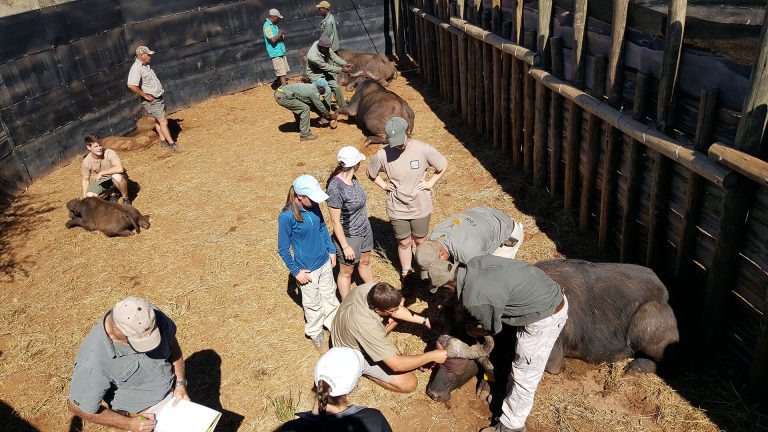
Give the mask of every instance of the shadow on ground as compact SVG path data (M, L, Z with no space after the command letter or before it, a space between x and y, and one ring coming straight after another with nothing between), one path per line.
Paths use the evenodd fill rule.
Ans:
M401 73L411 87L420 93L435 114L445 125L445 129L463 143L473 156L498 182L506 193L514 198L516 207L522 212L533 217L537 228L555 243L558 252L565 257L601 262L614 262L618 252L611 247L601 251L596 248L596 239L593 233L580 234L578 226L578 215L564 212L562 201L552 199L547 190L535 188L526 176L510 169L511 155L501 153L489 144L489 139L463 123L460 115L453 112L451 105L440 99L438 91L430 89L421 79L417 70ZM768 431L768 416L763 408L745 401L741 395L742 387L735 385L731 376L722 376L722 371L704 372L700 370L702 361L687 353L704 351L685 346L680 351L686 352L686 358L680 362L679 369L664 377L668 383L694 406L704 410L721 429L732 431ZM494 402L491 407L494 416L500 415L500 404L505 392L504 386L498 382L492 389ZM498 368L496 377L505 377L509 372L511 359L507 359L510 353L495 353L503 357L493 362ZM414 128L418 133L419 125L417 120Z
M217 431L226 432L233 432L238 430L244 419L242 415L223 408L220 400L221 374L221 357L213 349L205 349L197 352L188 357L185 361L186 374L189 382L189 395L192 401L216 410L222 413L221 418L216 428Z
M23 244L25 239L35 230L35 225L43 220L47 221L46 215L56 209L55 204L28 193L17 198L11 206L0 212L0 280L13 281L19 276L28 277L30 269L37 263L28 257L20 257L18 251L12 249L10 245L16 245ZM66 205L62 202L61 206Z

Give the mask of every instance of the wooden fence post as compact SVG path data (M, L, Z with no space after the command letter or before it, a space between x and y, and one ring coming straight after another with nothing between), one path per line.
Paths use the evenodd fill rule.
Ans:
M483 66L483 46L485 43L477 39L473 38L475 45L474 53L475 61L475 106L476 120L475 127L479 133L483 133L485 122L485 110L486 110L484 93L485 89Z
M524 82L522 62L514 57L511 65L510 90L511 120L512 165L514 170L520 170L523 164L522 146L524 141L523 134L524 117L523 114L523 88Z
M575 103L569 103L568 123L566 132L565 153L566 159L564 181L564 210L569 211L575 207L576 193L576 187L579 169L579 145L581 137L582 109ZM574 4L573 47L573 74L572 81L575 87L580 89L584 88L585 54L587 12L587 0L575 0Z
M536 48L541 60L541 64L539 65L542 69L549 70L551 57L549 43L551 20L552 22L552 0L538 0L538 18L537 35Z
M575 0L574 5L574 19L573 26L574 38L573 61L573 76L572 81L575 87L582 89L584 88L584 75L586 67L586 56L585 51L586 35L587 13L588 0Z
M494 47L491 47L493 71L492 75L493 77L493 120L492 125L493 147L500 150L502 146L502 126L501 122L502 116L502 65L503 67L502 51Z
M462 108L461 105L461 76L459 56L459 44L460 34L449 33L451 44L451 61L452 79L451 81L453 89L453 108L455 113L461 113Z
M500 109L501 123L501 148L503 152L509 152L511 144L510 139L511 116L510 101L511 91L506 88L510 83L511 77L511 65L514 60L511 54L505 53L502 52L502 70L501 85L499 90L501 93L501 105Z
M492 0L492 9L491 28L491 32L500 36L501 32L502 16L501 6L502 0Z
M475 38L467 36L466 41L466 54L465 52L467 68L467 117L466 122L467 126L471 128L475 125L476 110L475 109L476 78L475 45Z
M490 141L493 137L493 117L495 109L494 104L494 83L493 52L494 48L490 43L482 42L483 74L485 113L485 119L484 136Z
M523 156L524 160L523 171L525 175L531 175L533 164L534 124L535 112L530 107L535 106L535 80L529 75L530 65L524 64L523 70L524 92L524 131ZM524 46L529 49L534 49L536 33L533 31L526 31L524 35L525 42Z
M580 230L583 234L588 231L591 202L595 185L600 149L600 142L602 127L602 121L594 114L589 113L587 121L586 158L584 174L582 181L579 221ZM597 99L602 99L605 91L605 82L607 59L605 55L595 56L594 63L594 69L593 84L590 94Z
M458 50L460 97L462 118L466 125L469 114L468 89L467 53L467 35L462 32L462 34L458 36Z
M550 193L553 198L558 196L561 190L560 179L560 171L562 155L563 115L563 97L552 91L551 97L550 130L551 140L550 175ZM564 79L564 73L562 39L558 37L550 38L552 62L552 74L559 79Z

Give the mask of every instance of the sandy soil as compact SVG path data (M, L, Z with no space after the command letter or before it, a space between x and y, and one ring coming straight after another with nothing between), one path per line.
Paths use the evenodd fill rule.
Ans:
M209 101L172 115L182 126L180 141L186 152L174 155L155 147L121 155L132 179L141 185L134 206L152 216L152 227L133 237L112 239L80 229L67 230L65 203L79 194L79 163L76 159L37 182L0 217L0 400L17 412L16 424L27 422L40 431L78 430L78 424L65 409L72 364L79 342L104 312L125 295L139 295L150 299L176 321L187 364L192 398L226 411L219 431L270 431L280 425L274 405L290 399L297 410L311 408L311 374L318 355L303 334L302 310L291 296L288 273L276 252L276 217L292 179L305 172L324 180L335 164L335 154L342 145L363 145L363 136L354 125L341 123L337 130L313 128L320 140L301 144L291 113L273 102L271 89L263 87ZM489 147L486 140L460 125L444 103L424 97L418 82L408 84L408 73L392 86L417 112L414 136L437 147L450 161L449 171L436 189L433 225L452 213L475 205L494 205L526 225L528 239L518 257L529 262L563 255L599 259L588 241L576 234L575 224L540 192L525 187L522 179L508 171L505 158ZM544 377L529 424L529 431L581 430L718 431L702 410L694 407L656 376L622 376L620 366L590 366L573 360L562 375ZM456 392L449 403L434 403L424 393L429 374L418 371L419 389L410 395L391 394L364 379L350 397L352 402L381 409L397 431L473 431L488 424L488 405L475 397L473 382ZM383 193L363 178L376 237L373 274L379 279L398 285L394 245L384 211ZM390 336L404 355L423 352L430 337L408 326ZM428 296L410 298L416 311L425 309ZM85 431L107 430L86 424Z

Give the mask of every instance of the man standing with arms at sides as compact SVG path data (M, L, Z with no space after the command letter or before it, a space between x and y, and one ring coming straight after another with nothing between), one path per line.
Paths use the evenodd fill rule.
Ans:
M279 30L277 24L283 17L277 9L270 9L268 17L263 26L263 31L266 49L269 56L272 62L276 77L275 86L279 80L280 86L284 86L287 82L287 75L290 70L286 56L286 48L284 43L285 37L282 31Z
M164 92L163 88L157 76L150 66L151 57L155 53L145 46L138 46L135 51L136 59L129 72L127 83L128 88L143 99L142 104L149 115L155 118L155 128L160 139L160 143L161 147L167 147L176 152L181 152L181 149L173 139L168 127L168 121L166 117L165 106L163 98Z
M328 37L331 42L331 49L335 52L339 49L340 45L334 16L330 12L330 2L323 0L316 6L323 17L320 26L320 35Z

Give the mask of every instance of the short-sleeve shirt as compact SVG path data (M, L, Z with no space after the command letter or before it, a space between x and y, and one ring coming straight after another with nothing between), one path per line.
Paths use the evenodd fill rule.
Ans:
M395 190L387 193L386 204L387 214L390 219L416 219L424 217L432 213L432 204L430 191L416 189L417 184L424 179L426 170L430 166L441 172L447 165L447 159L432 147L420 141L410 138L405 150L401 152L388 146L383 147L370 160L368 166L368 173L371 178L375 178L382 171L387 174L389 183L393 185Z
M174 378L171 362L171 341L175 339L176 327L172 320L160 311L156 310L156 321L161 333L161 343L156 349L147 353L138 353L129 346L113 342L106 332L104 325L106 314L84 339L76 355L69 398L72 403L87 413L96 413L102 401L106 402L111 409L137 413L156 404L169 394L172 389Z
M387 338L383 319L370 308L367 301L367 295L375 283L365 283L354 289L342 300L331 328L331 338L334 346L348 347L359 350L374 363L380 362L398 355L396 348Z
M430 239L441 243L450 254L455 261L465 264L474 257L491 254L505 241L509 239L516 224L510 216L500 210L489 207L476 207L457 214L452 215L435 227L430 235Z
M327 193L329 197L326 202L329 207L341 210L340 220L345 236L351 236L364 237L371 233L371 227L366 208L366 194L360 185L356 177L352 177L352 185L349 185L338 177L334 177L331 181L327 189Z
M158 98L162 96L164 92L163 88L156 74L151 68L149 64L144 65L141 61L136 60L130 69L127 81L127 84L140 87L142 91L153 96L153 97Z
M115 166L119 158L114 150L110 149L105 149L103 154L104 158L100 159L94 158L90 152L83 159L81 167L81 173L83 178L88 178L90 183L99 179L95 176L100 172L110 169Z
M286 48L284 43L281 39L273 43L270 39L277 36L279 33L278 25L273 24L268 18L263 25L263 31L266 49L270 58L273 58L285 56L286 52Z

